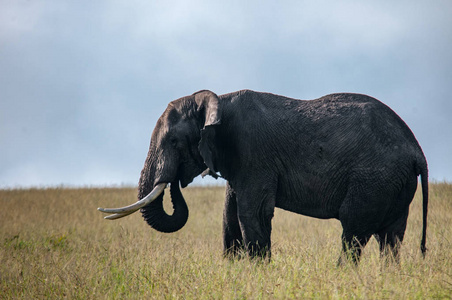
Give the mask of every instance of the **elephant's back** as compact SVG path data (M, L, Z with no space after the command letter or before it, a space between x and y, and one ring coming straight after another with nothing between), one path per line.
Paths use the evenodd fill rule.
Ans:
M313 160L315 169L319 164L327 167L331 164L351 166L355 164L364 164L371 158L388 161L396 161L402 158L413 157L417 159L423 156L422 150L412 132L402 119L391 109L379 100L363 94L343 93L330 94L314 100L301 100L268 93L243 90L220 97L235 104L236 109L229 115L235 115L231 119L233 124L237 124L237 136L244 138L239 148L244 149L249 148L252 153L258 152L263 157L269 156L270 160L282 153L291 156L294 168L305 167L310 168L306 164ZM254 144L259 144L259 149L253 148ZM246 126L242 126L242 120L246 120ZM275 149L280 149L275 156Z
M337 132L347 133L352 136L357 135L373 139L375 144L388 145L399 144L411 144L417 148L419 145L408 125L390 108L380 101L372 97L363 94L341 93L327 95L318 99L304 102L305 109L302 114L311 121L313 125L323 126Z
M394 173L404 169L408 170L420 164L425 164L425 158L421 148L413 133L405 122L388 106L376 99L366 95L358 94L343 93L328 95L315 100L305 102L305 107L311 107L303 112L304 116L310 120L315 133L312 138L322 140L327 144L334 159L340 156L346 158L345 165L351 169L357 169L361 170L370 167L369 172L376 172L372 169L389 169L394 168Z

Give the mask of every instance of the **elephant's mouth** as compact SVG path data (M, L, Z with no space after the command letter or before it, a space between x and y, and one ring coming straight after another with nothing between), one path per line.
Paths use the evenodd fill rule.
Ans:
M192 161L185 163L180 164L178 168L177 175L177 177L180 182L180 186L183 188L187 187L192 181L193 183L194 178L199 175L207 168L203 162L197 162L193 159Z

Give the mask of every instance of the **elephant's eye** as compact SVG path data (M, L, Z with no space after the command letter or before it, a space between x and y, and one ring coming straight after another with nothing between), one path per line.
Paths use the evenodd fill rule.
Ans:
M177 145L177 139L174 137L170 137L170 142L173 147L176 147Z

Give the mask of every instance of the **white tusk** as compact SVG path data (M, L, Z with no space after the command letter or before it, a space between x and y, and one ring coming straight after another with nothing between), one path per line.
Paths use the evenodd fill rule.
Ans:
M163 191L166 187L167 183L161 183L154 187L154 188L149 194L142 199L131 205L119 208L98 208L98 210L105 213L109 213L114 214L104 218L113 220L116 219L121 218L128 215L133 213L142 207L143 207L155 200Z
M137 210L133 210L129 212L121 213L111 214L107 216L104 217L104 219L113 220L121 218L129 215L137 211L138 209Z

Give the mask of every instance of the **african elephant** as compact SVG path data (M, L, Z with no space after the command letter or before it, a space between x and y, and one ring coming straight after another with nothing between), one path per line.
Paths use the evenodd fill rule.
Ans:
M184 188L200 173L223 177L227 182L223 224L224 251L227 256L245 248L251 256L270 256L271 242L271 221L276 207L303 215L324 219L337 218L343 227L342 239L343 253L357 263L362 250L373 234L378 240L382 253L389 251L397 258L399 243L403 240L410 205L417 187L417 176L421 175L423 198L423 222L421 250L425 255L428 196L428 172L426 159L421 148L413 134L401 118L382 102L366 95L346 93L333 94L309 101L293 99L273 94L244 90L219 96L210 91L204 90L171 102L158 121L152 135L149 150L139 182L137 203L118 209L98 209L111 214L105 218L116 219L140 210L147 223L158 231L173 232L182 228L188 219L188 208L178 186ZM163 191L169 182L174 214L168 216L162 207Z

